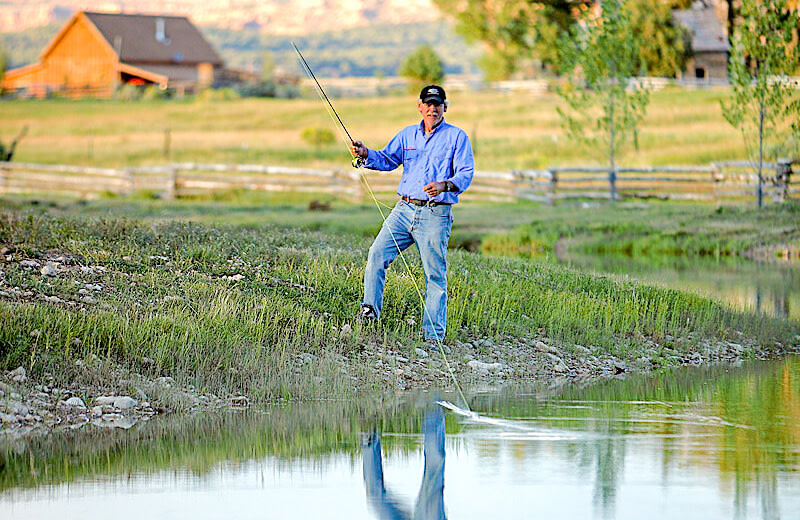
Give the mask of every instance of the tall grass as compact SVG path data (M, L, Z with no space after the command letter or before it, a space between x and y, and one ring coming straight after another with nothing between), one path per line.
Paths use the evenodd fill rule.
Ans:
M0 301L0 366L7 369L22 364L35 371L50 370L67 360L96 356L115 360L140 372L180 377L215 392L248 392L260 398L348 395L356 388L380 384L357 370L364 343L377 337L352 320L361 300L361 284L369 239L350 234L335 234L279 227L208 226L184 222L155 223L122 218L102 218L9 210L0 215L0 243L14 246L16 258L48 259L60 254L71 258L69 271L51 279L15 263L5 265L5 285L33 292L34 298L6 297ZM679 291L650 287L517 259L487 257L463 251L450 252L448 340L513 334L522 337L546 335L555 341L597 346L624 357L640 355L646 338L684 350L707 338L740 338L736 330L765 344L775 341L791 342L797 323L732 310L710 300ZM420 321L421 307L412 279L423 277L418 257L411 255L412 276L397 267L390 272L378 342L400 343L410 350ZM83 303L79 291L88 282L104 288L94 294L95 303ZM78 305L54 304L36 298L55 295ZM304 364L298 357L305 352L318 356L314 364ZM93 274L82 273L80 266L96 268ZM154 365L144 364L144 357L155 361Z

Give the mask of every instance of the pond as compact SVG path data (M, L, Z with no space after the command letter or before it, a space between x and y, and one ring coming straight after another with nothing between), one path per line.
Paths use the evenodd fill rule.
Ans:
M722 258L662 256L643 258L620 255L605 255L587 254L568 250L558 253L556 260L579 269L634 278L646 283L690 291L722 301L737 309L755 311L778 317L800 320L800 263L757 262L739 258Z
M51 435L5 441L0 449L0 519L175 518L339 518L346 519L437 518L468 519L504 518L703 519L760 518L800 518L800 357L736 367L686 368L657 376L606 380L584 387L539 388L467 395L471 412L449 406L456 396L430 393L348 401L333 401L275 406L259 410L155 419L126 430L106 430L93 426Z

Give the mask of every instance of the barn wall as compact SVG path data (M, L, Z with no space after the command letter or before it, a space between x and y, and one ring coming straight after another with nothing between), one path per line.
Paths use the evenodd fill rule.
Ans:
M4 83L4 87L10 89L28 88L34 96L44 96L49 91L63 91L68 95L75 97L90 95L104 97L110 95L118 79L116 55L84 16L79 16L72 25L44 58L40 67L33 68L30 72L16 75L11 72L10 76Z

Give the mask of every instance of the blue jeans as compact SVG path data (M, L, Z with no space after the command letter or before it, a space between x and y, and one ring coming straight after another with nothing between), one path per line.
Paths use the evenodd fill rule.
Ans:
M443 411L438 406L424 416L422 427L423 432L424 466L422 481L412 516L403 506L398 499L385 489L380 436L375 432L368 436L367 440L362 446L363 468L364 481L368 503L379 520L446 520L443 497L445 460L445 419Z
M386 220L370 248L364 279L364 303L372 306L380 317L387 268L400 253L415 243L419 251L425 275L426 286L425 293L425 306L422 318L422 326L425 338L443 340L445 335L447 303L446 253L452 225L451 205L429 206L416 206L403 201L398 201Z

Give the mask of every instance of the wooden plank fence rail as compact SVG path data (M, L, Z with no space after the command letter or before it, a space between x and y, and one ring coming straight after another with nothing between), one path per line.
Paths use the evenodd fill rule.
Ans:
M348 169L318 169L248 164L178 163L159 166L121 168L104 168L64 165L0 162L0 194L45 192L76 194L83 197L96 196L106 192L126 195L145 191L167 198L205 194L216 191L241 190L320 193L360 200L367 198L369 190L362 175L375 195L382 198L395 197L399 174ZM626 198L692 200L745 200L756 196L758 176L752 163L745 161L724 161L705 166L672 166L641 168L620 168L610 172L608 168L593 166L562 167L534 170L476 171L472 185L463 199L498 201L531 200L549 203L575 199L622 199ZM800 185L791 185L792 166L800 161L785 159L764 165L762 193L777 202L800 193Z

